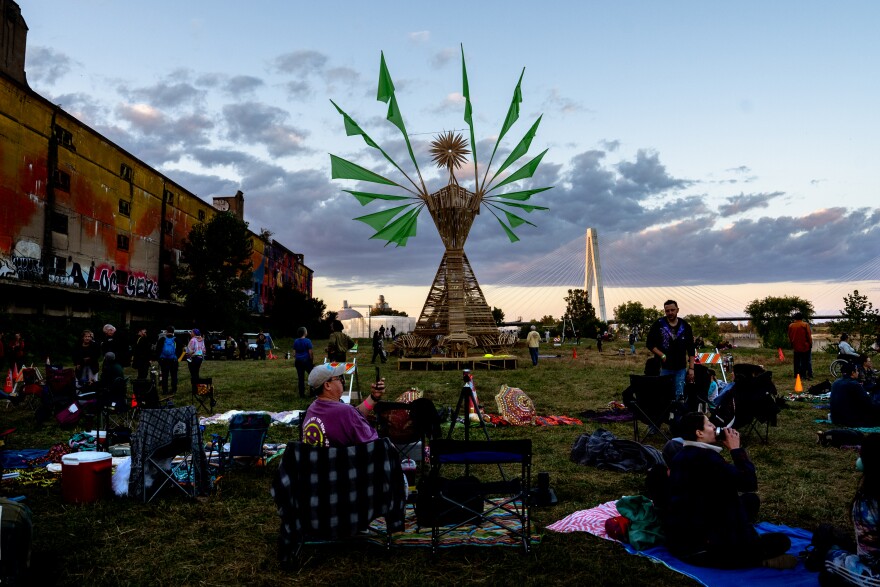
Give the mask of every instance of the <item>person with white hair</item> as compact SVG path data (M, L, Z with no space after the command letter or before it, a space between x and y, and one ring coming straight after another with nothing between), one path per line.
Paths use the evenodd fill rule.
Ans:
M526 339L527 344L533 365L533 366L537 366L538 360L540 341L540 336L536 329L536 325L532 325Z

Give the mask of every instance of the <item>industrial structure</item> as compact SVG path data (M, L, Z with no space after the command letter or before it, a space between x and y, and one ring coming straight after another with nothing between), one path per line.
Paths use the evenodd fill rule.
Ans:
M84 317L97 310L119 310L126 322L154 314L158 304L170 304L173 268L182 261L183 245L192 228L221 212L230 212L243 220L245 194L223 195L208 203L35 92L26 84L25 59L27 28L18 5L11 0L0 0L0 298L7 312ZM311 298L313 271L305 265L303 257L274 240L253 232L253 282L250 294L250 311L259 315L271 307L274 288L289 285Z

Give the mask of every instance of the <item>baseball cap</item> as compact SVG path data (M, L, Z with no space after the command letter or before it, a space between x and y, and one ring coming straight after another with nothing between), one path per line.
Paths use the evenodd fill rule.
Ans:
M310 388L319 388L332 377L342 375L345 373L345 364L341 363L335 366L330 363L326 363L315 366L310 373L308 381Z

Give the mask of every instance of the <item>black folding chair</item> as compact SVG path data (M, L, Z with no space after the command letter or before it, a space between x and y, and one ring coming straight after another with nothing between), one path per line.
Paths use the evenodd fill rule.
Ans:
M417 463L414 468L404 466L404 470L407 474L408 482L411 487L416 485L416 479L409 476L419 477L425 472L427 463L426 454L427 441L440 436L440 420L433 402L427 399L417 399L410 403L396 402L380 402L374 408L378 435L382 438L389 438L404 465L411 461Z
M213 378L198 378L196 384L195 391L192 393L193 397L193 405L197 405L203 411L212 414L217 403L215 399L213 382Z
M637 375L631 374L629 387L622 392L622 401L634 415L633 424L634 440L641 443L645 441L652 434L659 433L665 440L669 441L669 436L663 432L661 427L665 424L668 430L674 421L679 405L676 399L675 381L673 375L657 376ZM648 426L644 436L640 436L639 425L640 421Z
M769 426L776 426L779 409L777 402L777 391L775 385L772 381L772 371L752 372L757 373L752 376L745 372L736 374L733 391L735 408L735 420L733 426L738 430L743 431L743 437L747 438L754 432L763 444L769 444Z
M442 438L433 440L430 445L431 470L426 489L430 492L429 501L431 509L432 535L432 551L436 553L442 537L464 526L492 525L516 538L522 545L524 553L529 553L531 545L531 479L532 445L531 439L494 441L452 440ZM504 479L498 481L482 482L472 477L464 484L445 481L442 476L444 470L454 465L468 468L482 465L513 466L519 468L519 477L507 479L508 475L503 474ZM516 524L505 523L510 515L516 520ZM485 467L485 473L493 471L495 467Z

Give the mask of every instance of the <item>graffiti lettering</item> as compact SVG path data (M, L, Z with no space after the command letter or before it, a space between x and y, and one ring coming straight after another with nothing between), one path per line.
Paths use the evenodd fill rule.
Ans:
M36 280L41 278L43 265L39 258L23 257L13 257L12 260L19 278L22 279Z
M132 297L158 299L158 284L154 281L143 276L129 275L127 281L125 288L125 294Z

